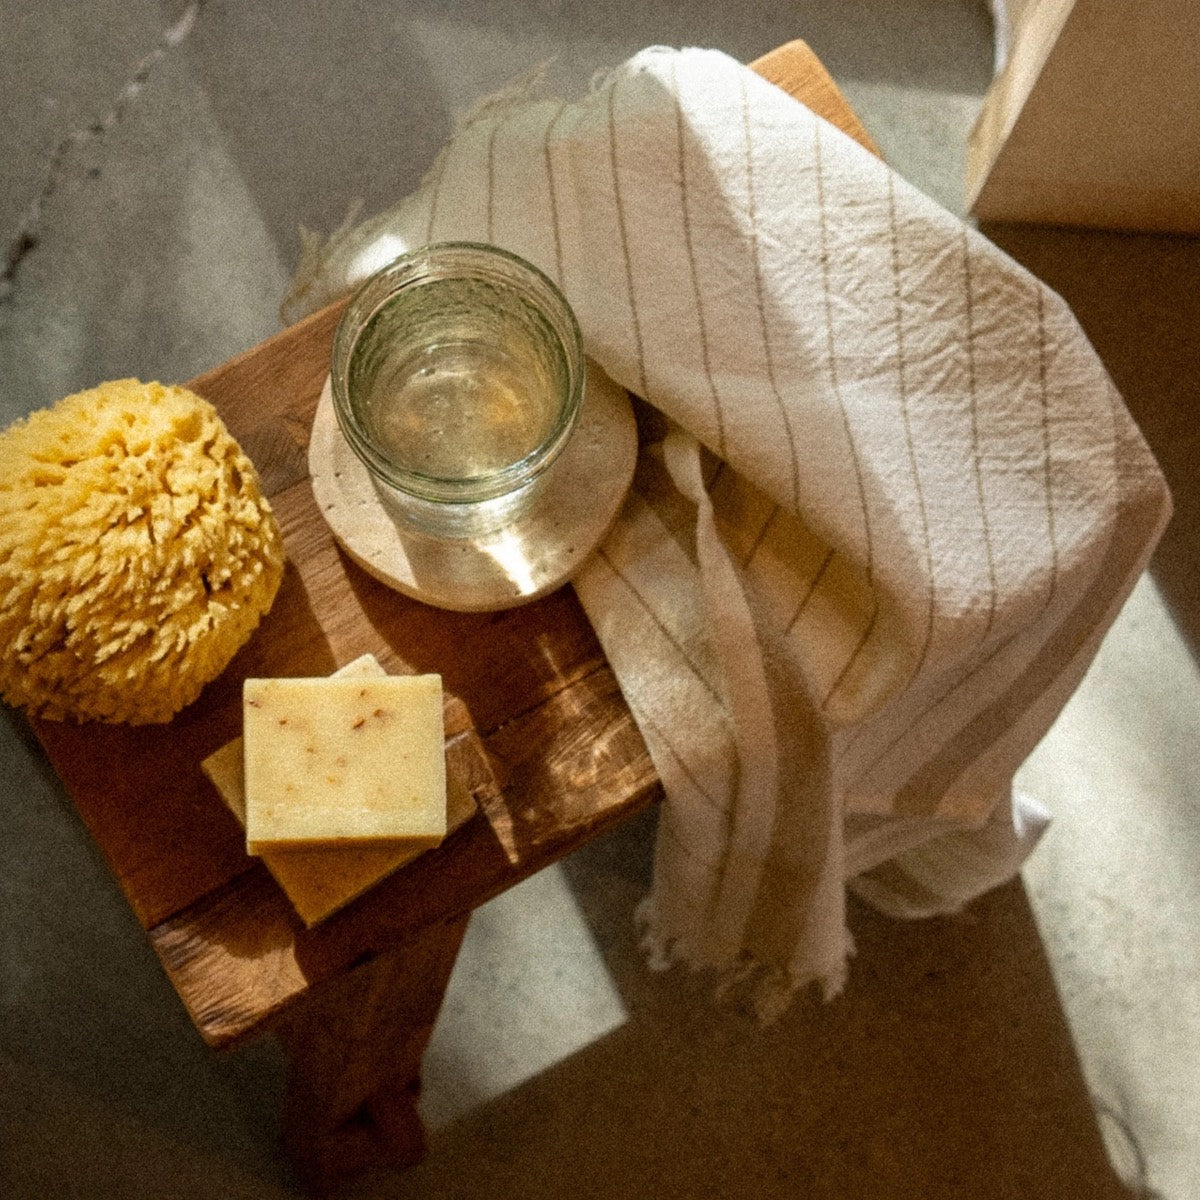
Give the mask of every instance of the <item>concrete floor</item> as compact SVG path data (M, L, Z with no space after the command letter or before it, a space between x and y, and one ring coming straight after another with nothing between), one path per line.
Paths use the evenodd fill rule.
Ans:
M1057 819L1020 880L952 919L898 926L856 907L851 914L859 949L846 996L828 1008L807 1000L765 1034L740 1013L714 1008L702 981L644 970L630 916L646 885L653 813L492 903L475 916L428 1059L426 1102L433 1153L418 1171L367 1178L358 1196L1106 1197L1200 1196L1200 796L1200 486L1196 481L1200 345L1200 245L1191 240L997 228L987 232L1072 300L1174 485L1178 517L1084 685L1022 774ZM580 4L567 0L377 3L0 0L0 244L11 248L0 284L0 424L99 379L129 374L183 381L269 334L299 249L298 226L330 230L357 198L369 213L412 188L451 127L454 112L534 63L555 55L550 80L568 91L647 43L715 45L744 60L802 35L821 54L891 163L950 208L960 210L965 138L991 74L992 42L986 0L766 0ZM204 1049L63 793L19 718L0 717L0 1197L282 1197L295 1191L274 1144L283 1063L269 1042L220 1058Z

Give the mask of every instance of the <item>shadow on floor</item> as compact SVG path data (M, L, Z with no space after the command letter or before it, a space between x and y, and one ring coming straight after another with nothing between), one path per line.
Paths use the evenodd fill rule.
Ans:
M637 948L632 910L644 886L653 812L575 854L563 866L629 1016L624 1024L528 1081L435 1132L429 1160L411 1173L364 1179L355 1196L688 1197L936 1198L1094 1200L1131 1196L1111 1169L1025 892L1017 881L980 900L959 917L899 924L856 905L851 918L858 951L845 996L828 1006L808 995L775 1027L762 1032L747 1014L713 1004L709 982L677 972L662 977L647 972Z

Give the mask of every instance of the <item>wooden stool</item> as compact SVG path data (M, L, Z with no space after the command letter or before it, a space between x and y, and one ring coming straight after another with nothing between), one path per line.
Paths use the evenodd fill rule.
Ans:
M423 1157L424 1135L417 1109L420 1066L470 914L476 907L651 803L659 796L659 781L610 668L572 591L566 588L530 606L498 614L466 615L432 610L383 587L341 555L315 505L307 475L306 446L315 406L328 369L339 302L189 384L213 402L256 465L283 530L289 565L272 613L225 673L168 726L130 728L34 723L40 738L205 1041L222 1049L270 1030L280 1036L292 1059L284 1125L287 1150L308 1180L319 1187L381 1158L406 1166ZM446 688L447 767L471 790L481 811L451 837L312 930L306 929L261 863L245 854L243 831L198 767L202 759L240 733L242 680L250 676L323 675L368 651L389 671L440 671ZM754 69L872 148L866 134L807 45L795 41L754 63Z

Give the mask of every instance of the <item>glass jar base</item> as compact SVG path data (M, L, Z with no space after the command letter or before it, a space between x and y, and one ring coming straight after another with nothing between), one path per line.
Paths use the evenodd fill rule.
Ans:
M474 502L440 502L427 500L402 493L377 479L372 481L380 502L397 525L419 535L449 540L472 540L492 533L519 520L530 508L544 488L547 476L554 471L552 467L520 488L492 499Z
M309 447L309 468L316 505L345 554L373 577L402 594L440 608L458 611L495 611L531 602L566 583L606 535L621 507L632 480L637 454L637 430L627 393L589 363L586 393L577 429L559 459L543 473L527 500L511 518L484 532L455 537L420 529L409 514L401 521L377 489L371 475L346 442L334 414L330 387L327 383L316 412Z

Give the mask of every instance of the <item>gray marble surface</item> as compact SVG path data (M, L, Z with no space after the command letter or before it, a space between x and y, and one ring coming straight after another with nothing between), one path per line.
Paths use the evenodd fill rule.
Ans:
M1200 256L1192 240L995 229L993 236L1071 299L1169 473L1179 512L1163 546L1081 690L1021 776L1057 816L1024 878L956 919L898 928L855 908L859 952L847 996L829 1009L806 1001L765 1034L738 1012L715 1008L702 981L646 972L630 917L646 883L653 814L479 910L428 1058L425 1110L434 1134L431 1159L415 1173L366 1179L361 1196L1079 1196L1200 1194L1200 877L1200 769L1191 750L1200 738L1197 438ZM272 334L305 227L329 232L356 202L369 214L413 188L465 106L545 59L552 85L568 93L647 43L714 45L746 61L797 35L817 49L893 166L953 210L960 210L966 136L992 73L992 33L985 0L769 0L417 2L0 0L0 425L105 377L187 379ZM205 1050L20 715L1 713L0 736L0 1195L18 1200L55 1196L274 1197L295 1191L275 1144L283 1062L269 1041L222 1058Z

